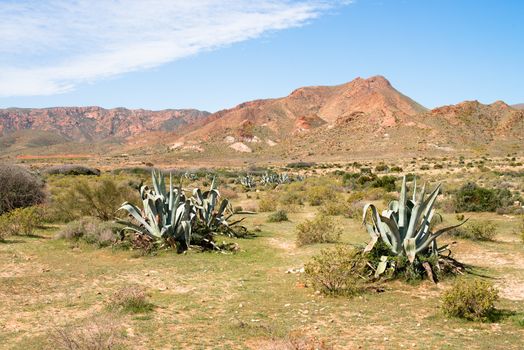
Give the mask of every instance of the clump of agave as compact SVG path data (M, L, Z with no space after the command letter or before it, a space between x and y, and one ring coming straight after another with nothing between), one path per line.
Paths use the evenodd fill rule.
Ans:
M219 200L220 194L217 188L215 179L214 177L209 190L204 192L197 188L193 190L193 195L192 199L196 209L197 215L197 220L206 231L223 234L232 237L236 237L243 236L246 230L243 226L234 227L244 219L242 219L232 222L227 221L234 215L232 207L228 199L222 199L219 205Z
M246 174L246 176L241 176L239 179L239 181L246 190L250 190L256 187L256 182L255 178L251 175L250 174Z
M140 235L145 235L154 240L162 240L171 246L178 245L180 249L188 249L191 242L191 223L196 214L195 209L190 200L186 198L184 193L180 187L174 188L172 176L170 173L169 189L166 188L164 177L162 173L152 170L152 177L153 189L143 184L139 187L140 196L143 204L143 210L128 202L122 205L119 210L126 210L135 221L118 221L126 225L125 229L132 231Z
M374 204L365 204L363 211L363 222L370 236L371 240L364 250L364 253L371 252L380 239L388 249L391 256L405 256L411 265L417 260L424 260L432 256L436 262L436 267L440 268L439 263L459 268L463 266L451 258L449 254L445 256L444 252L449 251L447 246L438 247L437 238L446 232L462 225L465 221L455 225L443 228L433 232L432 220L435 216L434 206L441 187L439 183L429 195L426 195L426 184L417 194L416 178L414 182L412 197L408 199L408 192L405 177L403 179L399 200L390 201L387 209L380 213ZM380 260L375 272L376 278L385 272L388 267L394 269L394 261L384 254ZM435 279L426 260L422 265L431 280Z
M166 187L163 173L153 170L152 175L153 189L142 184L139 189L143 205L143 210L130 203L124 203L120 209L128 212L133 221L118 221L126 226L125 230L133 232L138 235L152 241L159 241L170 246L176 246L179 251L183 251L189 248L192 243L204 248L217 249L221 247L214 242L214 235L223 234L230 236L240 236L239 232L246 232L244 227L233 231L233 226L242 220L230 223L228 221L233 214L228 199L223 199L218 206L220 196L214 178L210 190L203 192L199 189L195 189L192 196L187 199L181 187L174 187L172 174L169 175L169 188Z
M288 174L287 173L283 173L279 174L272 172L265 172L267 173L263 174L261 180L262 184L267 185L276 185L283 184L291 182L291 180Z

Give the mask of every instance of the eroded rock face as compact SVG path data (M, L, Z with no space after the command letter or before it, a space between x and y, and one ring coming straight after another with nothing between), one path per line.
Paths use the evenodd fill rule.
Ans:
M251 153L252 151L252 149L245 144L241 142L236 142L228 146L230 147L236 151L246 153Z
M76 141L94 141L106 139L112 137L125 138L149 131L175 131L183 127L200 121L208 117L209 113L191 109L181 110L164 110L160 111L138 110L131 110L123 108L107 109L96 107L55 107L57 108L29 109L12 108L0 110L0 133L6 133L28 129L52 131Z

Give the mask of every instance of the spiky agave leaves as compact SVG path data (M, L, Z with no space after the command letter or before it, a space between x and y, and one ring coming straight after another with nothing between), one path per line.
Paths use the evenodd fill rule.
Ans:
M190 199L186 199L185 195L180 187L174 188L172 176L170 173L169 188L166 188L164 177L162 173L152 170L152 180L153 188L143 185L140 186L139 190L143 205L143 210L130 203L124 203L119 210L126 210L136 222L126 221L118 221L126 226L125 229L146 235L156 240L162 240L171 245L175 242L179 242L189 248L192 233L191 222L196 214L195 209Z
M434 206L441 187L440 183L428 196L426 193L425 184L418 194L415 179L412 198L408 199L406 180L404 175L399 200L390 202L387 209L380 214L374 204L366 204L363 210L363 222L371 238L364 252L371 251L379 239L384 242L394 255L405 255L412 264L418 254L428 255L432 254L439 255L436 239L446 232L461 225L465 222L432 232L431 221L435 214Z
M233 211L230 203L228 199L222 199L219 203L220 194L216 185L216 179L213 178L210 189L204 192L197 188L193 190L193 195L192 199L197 212L197 220L201 222L206 229L215 234L218 233L224 234L231 237L237 236L232 227L242 221L243 219L232 222L228 221L233 215Z
M256 188L256 182L254 177L249 174L245 175L247 176L242 176L239 178L239 182L243 185L246 190L249 190L254 188L255 186Z

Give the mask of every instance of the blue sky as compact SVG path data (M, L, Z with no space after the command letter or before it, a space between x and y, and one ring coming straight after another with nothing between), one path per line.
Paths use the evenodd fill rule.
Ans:
M214 111L254 99L284 96L299 86L340 84L361 76L384 75L400 91L429 108L475 99L485 103L503 100L511 104L524 102L524 1L468 0L362 0L352 1L306 0L300 1L184 0L46 1L0 0L0 107L36 107L98 105L108 108L119 107L154 109L193 108Z

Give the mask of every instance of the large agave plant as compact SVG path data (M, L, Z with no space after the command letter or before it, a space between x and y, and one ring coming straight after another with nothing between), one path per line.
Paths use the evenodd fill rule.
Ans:
M227 222L233 215L229 201L223 198L219 205L220 194L217 188L215 178L213 178L210 189L204 192L197 188L193 190L193 202L195 206L197 214L197 220L201 222L208 230L214 233L220 232L229 236L235 236L235 233L230 226L232 226L241 221L242 220L230 223Z
M430 224L435 214L434 206L441 187L440 183L429 195L426 195L425 184L417 194L416 179L414 182L412 198L408 198L406 179L404 175L399 199L389 203L388 208L380 214L374 204L366 204L363 210L363 223L366 227L371 239L364 252L371 251L380 238L386 244L394 255L405 255L412 264L419 253L428 256L432 254L438 255L446 247L438 248L436 239L446 232L463 224L465 221L457 225L443 228L433 232Z
M139 190L143 205L143 210L128 202L122 204L119 210L126 210L135 221L119 221L126 226L125 229L146 235L155 240L163 240L172 246L176 242L183 244L188 248L191 241L191 221L196 215L194 207L190 200L186 198L181 188L174 188L171 173L169 180L169 188L167 189L165 184L164 175L160 172L153 170L152 175L153 188L143 185L140 186Z

